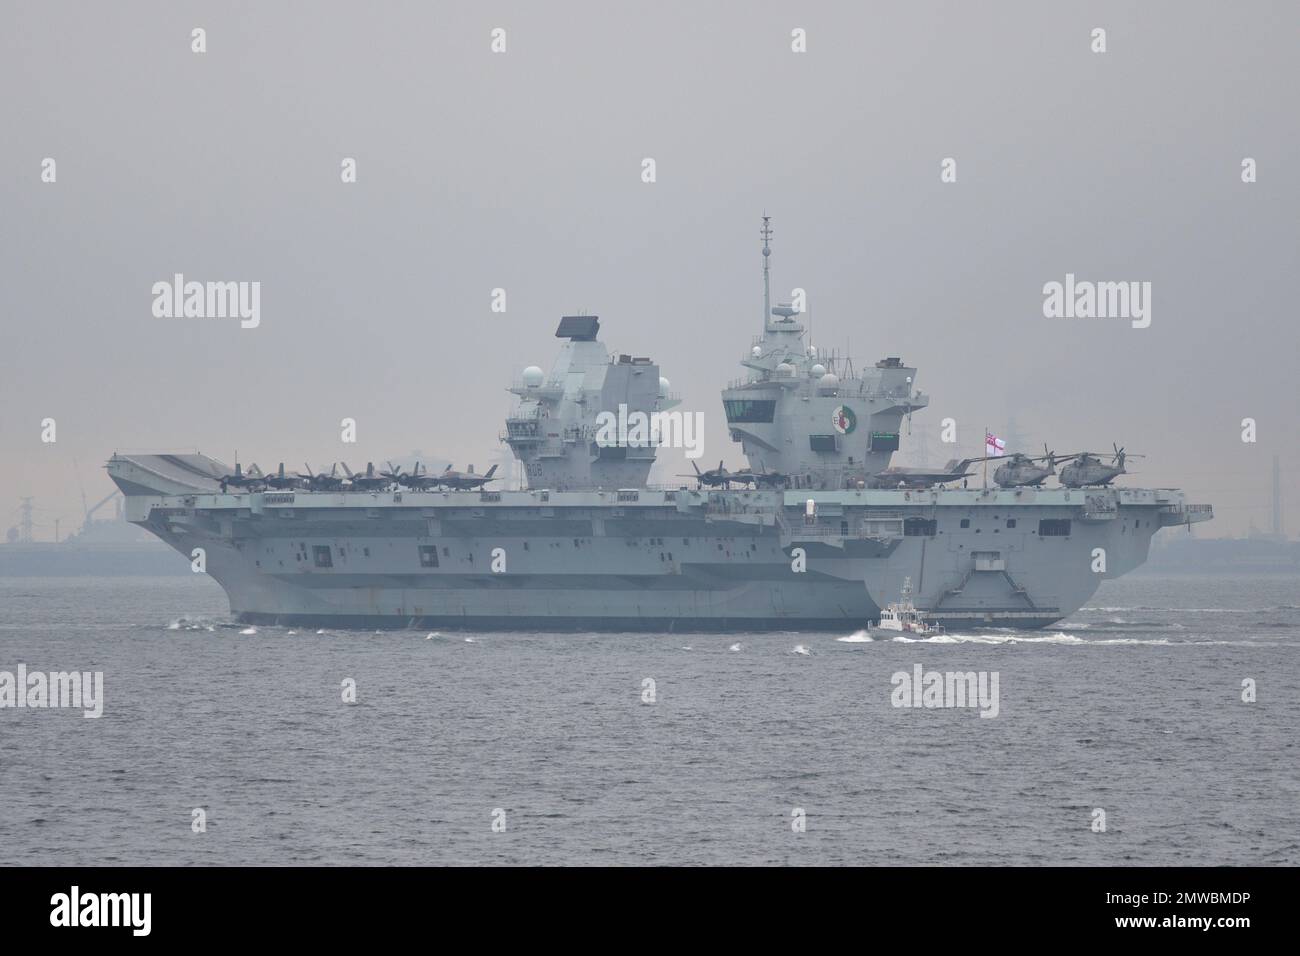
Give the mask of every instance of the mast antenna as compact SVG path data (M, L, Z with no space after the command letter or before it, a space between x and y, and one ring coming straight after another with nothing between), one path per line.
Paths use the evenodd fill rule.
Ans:
M763 310L763 329L765 333L770 319L770 286L769 261L771 252L770 243L772 232L769 216L763 215L763 226L761 232L764 244L762 248L763 264L763 283L764 287Z

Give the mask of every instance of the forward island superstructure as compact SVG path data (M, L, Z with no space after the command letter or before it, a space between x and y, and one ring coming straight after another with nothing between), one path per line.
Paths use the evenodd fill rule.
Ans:
M228 465L200 455L114 455L106 467L126 497L127 517L170 544L221 584L241 622L341 627L424 627L525 630L829 630L864 627L912 579L911 600L935 625L1043 627L1085 605L1101 582L1141 565L1156 530L1210 519L1210 506L1186 504L1181 491L1114 486L963 488L938 475L889 468L907 417L929 404L915 384L916 369L891 356L859 371L848 357L816 352L791 306L769 304L770 228L763 220L764 326L741 361L745 373L721 395L731 437L743 450L749 470L670 489L648 484L659 441L605 428L611 417L660 416L678 402L650 357L607 353L596 316L567 316L559 323L560 355L548 373L531 366L509 387L516 400L500 438L523 465L523 490L491 490L482 476L469 482L394 474L325 488L280 477L277 489L242 475L234 488Z

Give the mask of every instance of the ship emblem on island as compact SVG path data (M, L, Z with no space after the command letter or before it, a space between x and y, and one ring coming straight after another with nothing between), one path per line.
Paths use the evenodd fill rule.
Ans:
M1012 455L994 473L995 487L963 488L978 458L951 462L939 469L892 466L908 421L929 404L916 385L917 370L893 356L859 367L847 356L812 346L794 308L770 302L771 227L765 216L762 231L763 308L761 330L741 357L742 376L721 391L729 435L746 458L744 469L699 471L672 488L650 484L658 442L611 436L598 423L606 416L661 415L679 403L651 357L608 353L596 315L564 316L556 331L560 353L548 372L530 365L509 388L515 402L499 437L521 464L524 488L502 488L495 474L348 469L266 474L201 455L113 454L106 468L125 496L127 518L161 538L219 582L240 622L345 627L426 627L523 630L837 630L880 619L879 628L932 634L940 626L1044 627L1084 606L1102 582L1141 565L1157 530L1211 519L1211 506L1187 504L1179 490L1119 487L1126 454ZM887 602L906 585L903 603Z
M850 435L857 426L857 417L851 408L841 405L836 408L832 414L832 424L836 432L842 435Z

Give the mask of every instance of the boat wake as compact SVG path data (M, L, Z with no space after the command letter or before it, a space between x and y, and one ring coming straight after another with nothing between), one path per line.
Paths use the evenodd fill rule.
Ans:
M1166 638L1105 638L1085 639L1072 634L1059 632L1050 635L1034 636L1014 636L1003 634L943 634L920 638L894 636L891 641L902 643L1006 645L1023 644L1037 644L1075 646L1182 646L1187 645L1214 646L1273 646L1274 642L1215 640L1173 640Z
M875 641L866 630L860 630L851 635L836 638L837 642L850 643L872 643Z

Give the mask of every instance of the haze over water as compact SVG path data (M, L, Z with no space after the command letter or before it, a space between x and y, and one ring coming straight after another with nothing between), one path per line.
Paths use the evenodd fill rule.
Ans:
M773 216L772 296L782 302L806 292L811 345L853 356L860 370L889 355L913 365L931 405L913 416L896 464L932 466L982 452L985 427L1010 441L1008 451L1129 451L1134 486L1185 488L1190 502L1214 504L1213 537L1268 527L1272 457L1279 455L1283 501L1300 502L1294 277L1300 272L1297 71L1300 5L1248 2L1239 13L1207 0L1100 3L1086 16L1064 3L704 3L388 3L379 14L347 2L184 5L137 0L126 10L98 3L8 3L0 48L0 204L0 373L7 413L0 417L0 533L16 522L21 497L34 496L39 541L70 530L111 486L99 467L113 451L200 450L229 464L357 466L410 454L485 471L506 450L497 439L512 398L504 388L527 365L551 366L561 314L596 313L611 350L655 358L687 411L705 415L705 461L743 467L718 396L762 326L760 215ZM180 274L196 282L260 282L260 324L154 316L152 286ZM1043 287L1069 275L1084 281L1151 282L1151 323L1046 317ZM662 449L655 480L693 471L681 448ZM344 416L359 423L356 445L339 441ZM508 53L491 53L492 28L508 31ZM57 183L41 182L42 159L57 160ZM793 28L807 30L807 53L791 52ZM207 29L208 52L191 52L194 28ZM1108 52L1093 53L1091 32L1108 30ZM357 160L357 182L341 182L343 159ZM1242 442L1245 417L1258 421L1258 442ZM41 441L45 418L57 420L57 444ZM941 183L941 162L956 161L957 181ZM1242 182L1243 159L1258 163L1257 182ZM508 292L507 312L490 310L496 288ZM643 159L657 161L656 182L641 181ZM941 437L945 418L957 421L955 446Z
M222 591L205 578L0 579L0 669L104 671L105 715L96 721L62 710L0 709L0 839L6 864L636 864L640 863L1041 864L1296 864L1299 860L1295 689L1300 682L1300 579L1134 576L1104 585L1093 605L1046 632L965 632L930 642L868 641L852 628L830 634L571 634L368 632L233 626ZM1000 672L1000 715L982 720L976 710L908 710L890 706L891 675L920 663L925 669ZM207 833L191 833L193 808L207 811ZM342 703L343 679L356 679L358 703ZM1091 832L1092 810L1106 809L1107 833ZM807 832L791 832L792 809L806 810ZM1242 703L1241 681L1257 681L1258 701ZM657 703L640 702L646 677L655 679ZM495 808L506 810L507 832L490 829Z

